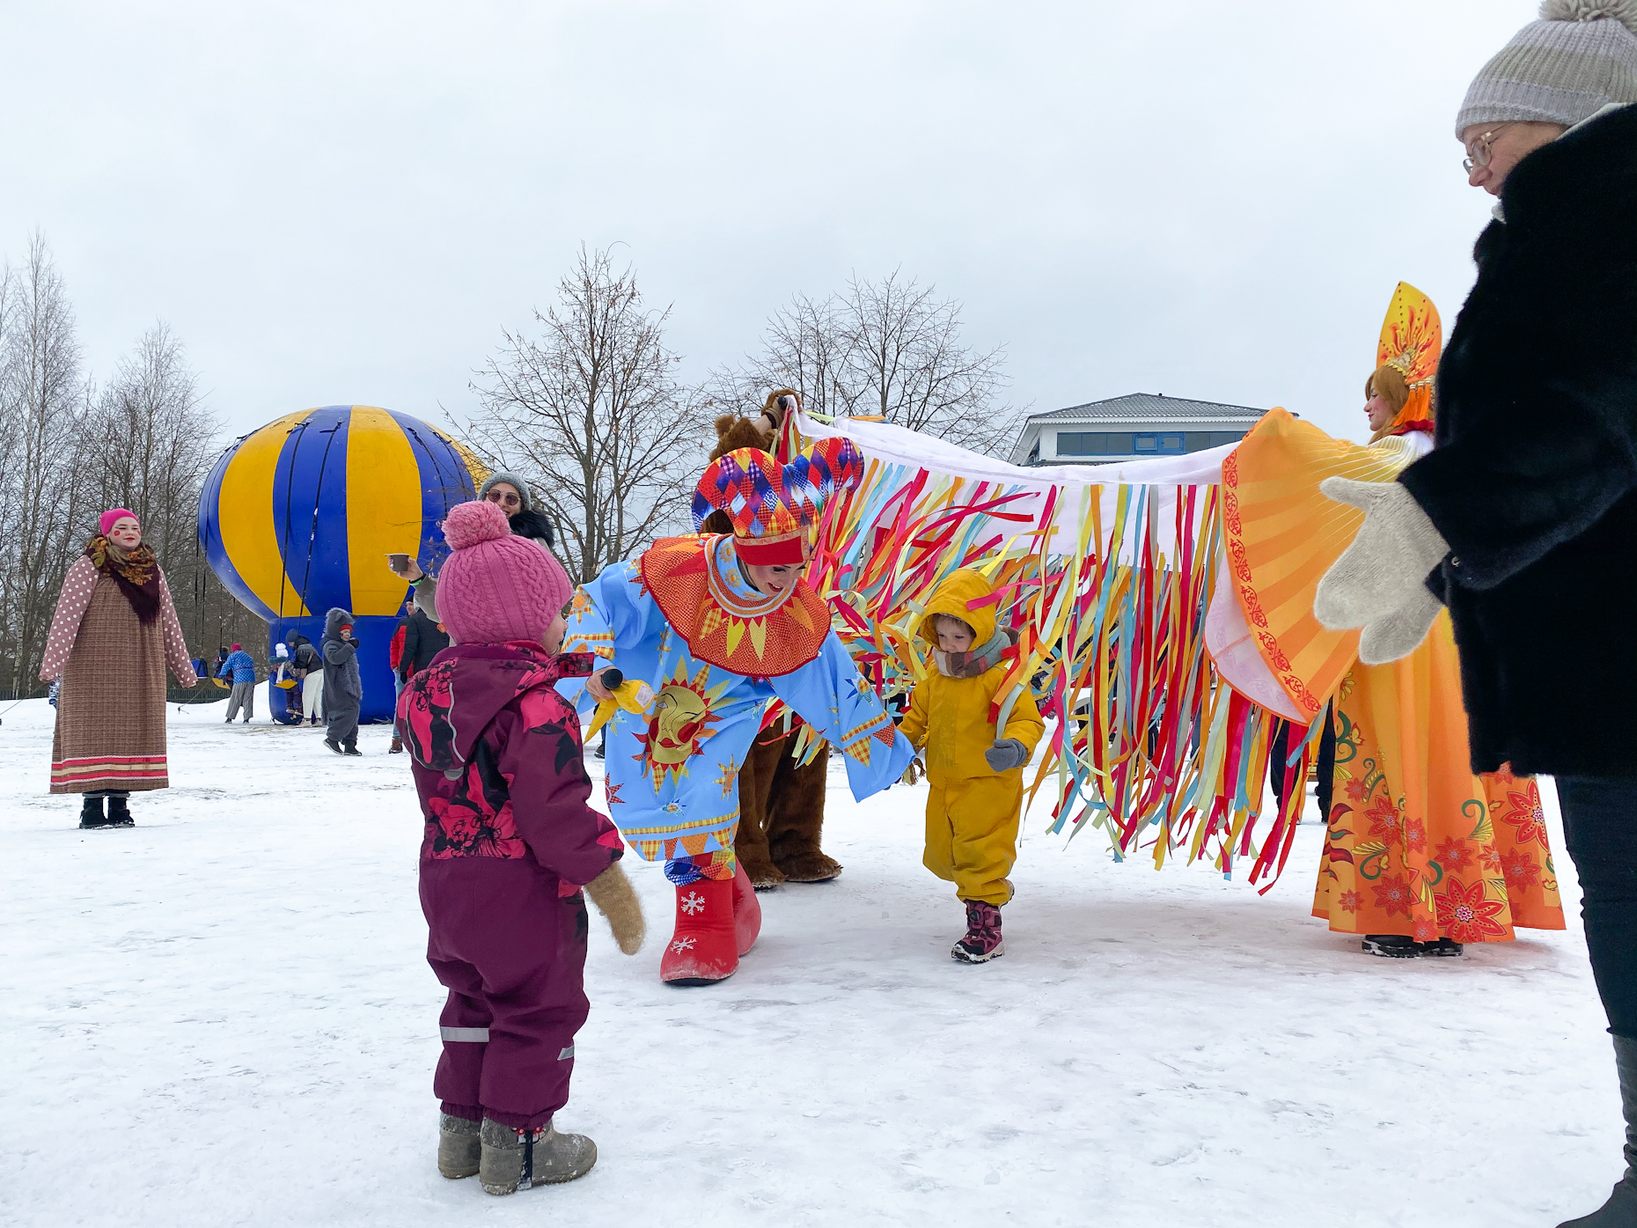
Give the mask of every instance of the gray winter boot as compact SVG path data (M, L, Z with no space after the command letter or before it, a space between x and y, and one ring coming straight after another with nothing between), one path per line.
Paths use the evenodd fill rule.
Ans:
M564 1183L584 1176L595 1164L597 1152L594 1142L585 1136L558 1133L549 1125L536 1131L519 1131L485 1117L481 1129L481 1154L479 1176L482 1187L488 1194L505 1195L534 1185Z
M1626 1133L1624 1152L1627 1167L1624 1174L1603 1206L1590 1214L1561 1224L1558 1228L1637 1228L1637 1039L1614 1037L1616 1061Z
M440 1113L439 1118L440 1132L438 1154L438 1168L441 1175L450 1179L466 1178L478 1173L480 1168L480 1122Z

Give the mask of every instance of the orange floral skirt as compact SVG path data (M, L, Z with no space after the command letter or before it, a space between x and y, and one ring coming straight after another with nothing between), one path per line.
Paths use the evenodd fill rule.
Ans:
M1441 614L1423 645L1403 660L1380 666L1355 665L1338 692L1335 793L1312 911L1338 933L1404 935L1422 942L1444 937L1462 943L1512 940L1515 928L1563 929L1564 920L1539 790L1532 778L1517 778L1508 771L1477 776L1471 773L1455 646L1447 614Z

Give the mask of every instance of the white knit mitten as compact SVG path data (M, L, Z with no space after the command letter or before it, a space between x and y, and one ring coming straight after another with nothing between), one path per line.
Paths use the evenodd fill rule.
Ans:
M1397 610L1367 623L1360 639L1359 658L1365 665L1375 665L1397 660L1412 653L1425 639L1443 605L1423 585L1420 592Z
M1331 629L1364 628L1409 606L1424 612L1426 601L1433 600L1426 588L1426 578L1448 553L1449 547L1410 492L1398 482L1365 482L1331 476L1319 486L1327 497L1363 510L1366 518L1353 542L1319 582L1313 611L1320 623ZM1396 643L1408 629L1407 624L1394 634L1383 632Z

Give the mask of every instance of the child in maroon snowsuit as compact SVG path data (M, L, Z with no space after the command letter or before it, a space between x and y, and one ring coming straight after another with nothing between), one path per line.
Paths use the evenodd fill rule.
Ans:
M397 711L426 823L420 858L420 897L429 928L428 961L449 995L441 1017L443 1049L433 1085L442 1105L439 1169L447 1177L478 1175L492 1194L581 1176L595 1162L595 1145L582 1136L556 1134L550 1122L567 1100L576 1033L588 1016L582 976L587 947L587 915L581 884L629 887L617 865L623 844L611 821L589 807L579 725L573 709L554 689L559 677L588 674L590 658L557 656L571 586L562 568L540 544L510 534L502 511L486 503L466 503L449 511L444 534L453 551L440 576L439 609L454 642L404 688Z

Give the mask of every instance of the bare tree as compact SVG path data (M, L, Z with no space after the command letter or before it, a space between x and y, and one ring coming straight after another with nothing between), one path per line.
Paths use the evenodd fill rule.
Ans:
M162 321L146 331L97 398L92 419L93 433L110 445L100 450L88 472L96 504L125 506L136 512L143 523L145 538L163 560L182 553L196 535L199 490L213 454L219 423L202 408L197 376L187 363L184 348Z
M202 649L223 640L255 643L262 635L262 623L226 592L209 567L197 538L199 495L216 452L221 423L203 407L197 374L189 365L183 345L162 321L147 329L95 399L87 434L106 443L81 466L93 508L124 505L139 514L146 540L162 561L188 643Z
M740 368L715 372L710 388L714 399L760 404L755 389L786 385L801 390L807 409L828 416L870 415L978 450L1015 433L1017 410L996 400L1008 381L1003 371L1004 347L978 352L960 341L961 305L895 270L877 283L853 278L844 291L821 301L799 295L769 319L762 353Z
M8 527L8 541L0 558L0 600L5 638L4 651L13 692L30 687L40 659L60 577L67 568L79 510L73 464L83 423L81 359L73 313L42 234L33 235L25 264L8 279L8 314L3 342L0 421L10 456L0 497L0 510Z
M23 696L43 690L36 676L63 575L95 527L96 513L110 506L130 506L142 518L145 537L162 559L190 645L204 634L252 642L260 621L234 601L207 568L196 540L198 491L215 449L216 422L201 408L196 376L187 365L182 347L162 323L150 329L101 390L84 373L69 299L43 236L34 235L24 264L0 268L0 440L0 514L9 531L0 540L0 692Z
M678 384L674 372L679 359L663 342L668 311L646 306L630 267L615 271L607 251L581 248L574 268L559 281L557 303L544 314L534 311L537 334L509 331L471 385L480 397L482 412L466 426L468 438L486 461L517 471L528 480L536 502L559 530L559 552L572 576L588 581L608 563L627 558L662 532L681 527L685 510L682 494L698 476L694 455L703 456L703 413L696 394ZM679 446L689 463L678 463Z

